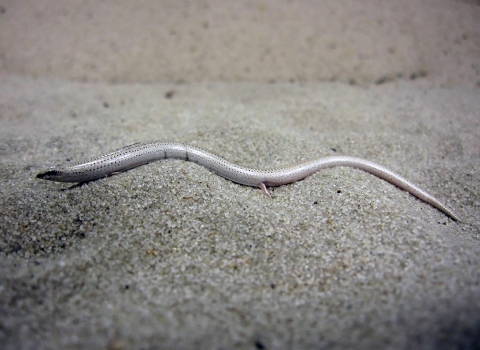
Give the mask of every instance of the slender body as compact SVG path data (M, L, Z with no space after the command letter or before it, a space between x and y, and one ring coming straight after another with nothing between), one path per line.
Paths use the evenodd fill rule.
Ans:
M84 161L51 168L44 172L38 174L37 178L53 181L64 182L84 182L98 179L114 173L123 171L158 160L171 158L194 162L205 167L223 177L239 184L261 188L264 193L269 195L266 186L278 186L298 181L322 169L339 166L346 166L356 168L367 172L395 185L436 208L455 220L460 220L438 200L407 180L395 173L377 164L363 159L345 156L338 156L322 158L275 169L264 170L248 168L237 165L213 154L196 147L176 142L168 142L156 141L152 142L137 143L114 151L107 154Z

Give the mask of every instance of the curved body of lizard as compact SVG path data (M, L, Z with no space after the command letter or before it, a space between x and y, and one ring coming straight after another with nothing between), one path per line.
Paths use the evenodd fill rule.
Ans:
M134 144L114 151L107 154L84 161L51 168L37 175L38 178L52 181L65 182L82 182L94 180L107 176L113 173L123 171L158 160L172 158L188 161L192 161L207 168L217 174L231 181L244 185L257 187L261 188L264 193L269 195L266 186L278 186L298 181L322 169L339 166L346 166L356 168L367 172L395 185L436 208L458 222L460 220L438 200L426 192L402 177L380 165L363 159L345 156L336 156L317 159L275 169L264 170L249 168L237 165L211 153L190 145L174 142L155 141Z

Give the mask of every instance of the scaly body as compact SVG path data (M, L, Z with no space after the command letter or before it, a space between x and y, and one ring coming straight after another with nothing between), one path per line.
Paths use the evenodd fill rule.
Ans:
M438 200L426 192L402 177L380 165L363 159L345 156L336 156L317 159L275 169L264 170L249 168L237 165L213 154L193 146L176 142L168 142L156 141L133 144L101 156L84 161L51 168L37 175L38 178L52 181L65 182L82 182L94 180L107 176L113 173L123 171L158 160L171 158L194 162L207 168L217 174L231 181L244 185L257 187L261 188L264 193L269 195L266 186L278 186L298 181L322 169L340 166L346 166L356 168L367 172L395 185L436 208L455 220L460 220Z

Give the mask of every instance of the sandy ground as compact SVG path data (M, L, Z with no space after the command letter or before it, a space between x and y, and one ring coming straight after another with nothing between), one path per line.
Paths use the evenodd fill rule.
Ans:
M478 4L474 1L382 2L345 2L344 8L327 1L323 12L310 2L289 2L275 8L272 2L243 2L237 6L212 2L176 5L165 1L162 12L151 2L120 3L60 2L0 1L0 342L5 349L315 349L322 348L477 349L480 341L480 72ZM159 161L118 175L77 186L37 180L35 175L49 166L79 160L136 142L161 139L188 142L243 165L266 169L320 156L351 155L375 161L397 172L440 199L463 220L458 224L437 210L374 176L349 168L328 169L297 183L272 189L270 199L257 189L234 184L193 163L174 160ZM159 47L152 45L155 29L166 38ZM329 55L321 50L333 41ZM320 15L320 24L311 24Z
M161 0L111 0L103 1L81 0L0 0L0 70L33 76L62 77L83 81L136 82L183 81L187 82L230 81L280 82L336 81L364 85L402 79L420 79L445 86L479 87L480 83L480 4L478 0L389 0L355 0L331 1L297 0L293 1L259 0L228 1L220 0Z

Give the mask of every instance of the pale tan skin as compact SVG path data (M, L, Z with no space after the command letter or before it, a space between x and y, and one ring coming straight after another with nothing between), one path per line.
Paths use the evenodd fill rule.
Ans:
M227 179L240 184L261 188L264 193L268 195L267 186L278 186L298 181L322 169L339 166L347 166L362 170L378 177L406 191L423 201L431 205L456 221L461 221L437 199L399 175L375 163L363 159L345 156L337 156L317 159L276 169L262 170L243 167L230 162L213 154L193 146L176 142L169 142L155 141L134 144L114 151L107 154L84 161L51 168L37 175L38 178L52 181L65 182L82 182L95 180L109 175L113 173L123 171L158 160L172 158L195 162L207 168L217 174Z

